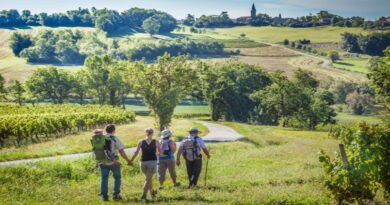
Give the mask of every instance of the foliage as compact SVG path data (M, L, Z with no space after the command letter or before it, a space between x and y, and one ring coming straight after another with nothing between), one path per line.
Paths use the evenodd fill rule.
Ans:
M10 86L8 87L9 93L14 100L21 106L24 102L25 99L24 94L26 91L22 83L17 80L14 80L10 82Z
M378 125L370 125L364 122L353 128L343 127L334 131L332 135L340 140L345 145L346 149L347 158L350 163L346 166L338 153L333 161L324 151L321 151L319 159L323 166L326 179L325 186L329 191L331 196L340 204L344 202L357 202L362 203L373 200L380 185L382 186L387 196L389 196L390 186L389 176L390 162L389 156L390 144L390 138L389 127L385 127Z
M120 27L122 23L122 18L118 12L114 10L102 9L101 10L97 10L93 12L95 26L96 28L106 32L109 34L112 34L116 32Z
M0 73L0 99L1 101L4 97L5 98L6 91L5 88L5 79Z
M184 20L183 23L185 25L190 26L192 27L195 23L195 17L193 15L189 14L188 14Z
M359 93L356 91L347 95L346 101L348 105L352 110L352 113L357 115L368 114L370 111L374 102L371 95L366 93Z
M130 71L129 75L134 88L134 92L142 95L149 108L153 111L157 118L157 123L160 130L167 128L170 124L174 110L180 99L189 94L190 90L197 79L195 70L189 64L185 56L171 57L167 54L162 55L164 56L159 57L156 64L147 65L141 62L136 62L130 65Z
M9 39L9 45L13 52L16 56L19 56L20 52L24 49L29 47L33 44L32 43L30 36L25 34L21 34L16 32L13 32Z
M119 105L124 102L122 101L130 91L130 83L125 81L125 72L126 74L125 66L119 62L116 62L111 56L106 55L102 56L96 56L87 58L85 65L86 69L85 75L86 85L93 96L97 97L100 104L108 103L114 106Z
M26 86L29 92L39 99L50 99L53 103L57 104L61 104L67 99L70 94L72 87L72 79L69 73L63 70L59 70L53 66L43 68L38 68L26 82Z
M256 122L263 124L280 124L284 127L288 126L292 127L308 129L315 129L318 124L322 124L335 123L334 117L336 116L334 109L330 107L334 102L333 96L330 92L317 89L318 81L314 78L310 72L306 72L302 70L295 71L295 78L292 82L281 72L276 72L271 75L272 84L264 89L253 93L251 97L257 102L259 103L257 115L256 115L259 120Z
M377 56L382 56L384 55L384 51L389 45L390 47L390 32L377 32L365 36L356 34L346 33L342 34L342 39L343 43L342 48L347 51L349 52L360 53Z
M39 142L41 138L50 138L62 136L83 130L95 128L97 126L102 126L108 123L125 123L134 121L135 117L133 113L109 106L102 106L90 105L82 106L67 104L69 105L53 105L37 106L33 107L29 106L22 106L0 105L0 146L15 144L17 146L31 142Z
M145 32L150 33L148 34L153 35L159 33L161 26L158 20L154 17L150 17L144 21L142 25L142 29L143 28Z
M379 59L370 66L370 71L371 71L368 75L369 80L370 78L370 83L374 90L378 99L386 104L387 109L390 110L390 68L390 48L388 48L384 51L385 55L385 56Z
M336 51L329 51L328 54L327 53L329 60L330 58L332 62L335 62L340 59L340 56L338 52Z
M198 28L220 28L231 27L233 26L233 22L229 17L228 13L227 12L223 12L219 15L213 15L209 16L203 15L200 17L196 19L194 26Z
M40 32L39 31L38 35L34 36L32 42L33 42L32 46L24 49L20 52L20 56L27 59L28 62L37 63L35 62L52 63L82 63L85 57L79 53L79 49L77 48L76 43L81 37L81 32L74 32L71 30L60 30L56 31L48 30L44 30ZM11 44L20 44L20 42L15 41L11 41Z
M202 82L203 94L207 100L211 109L212 115L212 119L215 120L224 119L230 121L248 122L257 104L249 97L254 91L262 89L270 84L270 80L266 73L260 68L236 61L230 61L223 64L208 64L200 63L199 67L205 72L202 78Z

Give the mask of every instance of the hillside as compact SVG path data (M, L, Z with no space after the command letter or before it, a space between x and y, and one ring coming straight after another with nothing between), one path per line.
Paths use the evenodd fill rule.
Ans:
M296 28L274 27L251 27L246 26L221 29L206 29L201 33L190 33L188 26L185 31L181 30L167 35L156 35L152 37L148 34L136 32L114 37L119 40L122 47L129 47L133 46L134 42L141 42L170 41L174 39L182 39L186 38L198 41L209 40L220 42L225 44L227 52L240 50L240 55L234 55L230 57L216 58L205 56L200 57L210 59L217 62L224 61L230 58L235 58L250 64L260 65L268 71L281 70L285 71L287 75L291 75L295 69L300 68L311 70L316 76L322 79L331 77L332 78L345 81L354 81L358 82L365 81L366 77L363 73L367 72L364 67L369 60L358 57L350 60L347 57L334 66L345 70L336 69L328 66L322 66L327 63L323 58L315 57L282 47L276 44L286 38L293 40L306 38L311 40L314 43L320 43L322 47L326 44L338 42L341 40L340 34L344 32L362 33L364 34L370 32L357 28L320 27L314 28ZM7 80L16 79L24 81L32 72L35 68L45 65L27 63L24 59L15 57L8 46L8 36L14 31L26 33L33 35L42 29L67 29L87 31L91 31L95 28L81 27L74 27L70 28L60 27L56 28L42 27L32 27L25 29L18 29L14 30L6 29L0 29L0 73L4 75ZM78 65L67 65L58 67L73 71L83 67ZM242 33L247 34L245 39L238 37ZM358 72L349 72L346 70L352 70ZM350 68L352 64L354 68Z

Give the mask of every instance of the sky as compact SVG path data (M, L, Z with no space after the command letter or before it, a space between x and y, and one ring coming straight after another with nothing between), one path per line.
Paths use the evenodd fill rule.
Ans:
M87 8L95 7L99 9L106 8L122 11L132 7L151 8L167 12L179 19L183 18L189 13L198 16L204 14L209 15L214 14L218 14L222 11L227 11L232 18L249 15L252 3L255 3L258 12L262 13L266 13L272 16L277 16L280 12L283 17L294 17L306 15L310 13L314 14L322 10L326 10L345 17L356 16L362 16L368 19L374 20L382 16L390 16L390 0L0 0L0 10L7 9L30 10L34 13L46 12L48 13L59 12L63 12L67 10L77 9L78 7Z

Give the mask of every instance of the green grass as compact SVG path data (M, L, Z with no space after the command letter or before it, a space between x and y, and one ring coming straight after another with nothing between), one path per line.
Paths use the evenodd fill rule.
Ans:
M323 27L305 28L276 27L266 26L268 27L258 27L242 26L240 27L227 28L219 29L214 30L218 33L233 36L238 36L243 33L246 34L247 37L256 41L263 42L277 43L281 42L285 39L293 40L297 40L305 38L317 43L326 42L341 42L341 34L345 32L366 34L370 32L362 29L363 28L355 28L335 27L327 26Z
M341 112L337 113L336 120L343 123L353 123L363 121L365 121L369 123L380 123L382 122L380 117L379 116L371 115L355 115L344 113L339 113Z
M209 106L180 106L180 105L175 108L175 114L188 113L203 113L207 114L210 113L210 109ZM147 106L137 105L126 105L126 109L133 111L149 111L148 107Z
M348 58L343 58L334 63L333 62L333 66L337 68L351 71L358 72L366 74L370 72L368 68L369 58L367 57L346 57Z
M323 177L321 165L318 161L318 151L322 149L331 154L337 149L338 141L328 138L327 132L299 131L274 127L222 122L222 123L235 129L247 137L239 142L211 144L208 145L212 156L209 163L207 187L203 187L204 166L200 182L201 186L194 190L188 190L183 187L186 183L185 170L183 166L177 167L178 179L184 185L179 188L172 188L172 182L168 180L164 189L159 192L158 200L160 204L295 204L326 204L335 203L327 196L323 183ZM37 164L5 168L0 169L0 181L2 185L0 189L0 196L4 204L51 204L55 203L78 204L100 204L99 191L99 172L93 168L95 163L89 158L69 162L41 162ZM137 162L135 166L122 166L122 195L124 199L124 203L139 204L144 177L140 172ZM383 199L379 197L375 201L384 203ZM110 178L110 193L112 186L112 178ZM155 179L154 186L158 184ZM118 204L110 202L106 204Z
M92 132L84 132L72 135L36 144L33 144L21 147L4 148L0 150L0 161L7 161L21 159L33 158L50 156L67 154L88 152L91 150L90 139L92 136ZM143 137L145 128L150 127L154 127L155 122L153 117L143 117L137 116L135 123L118 126L116 134L127 147L135 147L138 141ZM199 124L194 124L193 120L185 119L174 119L171 128L174 132L174 137L181 138L187 135L187 130L192 126L196 125L205 133L207 133L207 128ZM159 135L157 131L155 135Z

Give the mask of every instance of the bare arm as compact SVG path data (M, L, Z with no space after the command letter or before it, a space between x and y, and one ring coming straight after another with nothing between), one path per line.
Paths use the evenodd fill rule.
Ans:
M175 153L177 149L176 142L172 141L171 140L170 144L172 152Z
M141 142L139 142L133 155L130 161L131 162L133 162L136 157L137 157L141 148Z
M166 155L162 155L161 149L160 145L158 141L155 141L157 150L157 154L156 152L157 156L164 156Z
M210 158L210 154L208 149L206 148L204 148L202 149L205 154L207 157L208 158Z
M180 163L180 159L182 154L182 151L181 146L180 146L177 153L177 158L176 163L179 167Z
M120 151L119 149L119 153L122 157L123 158L129 163L130 161L124 149L121 149Z

